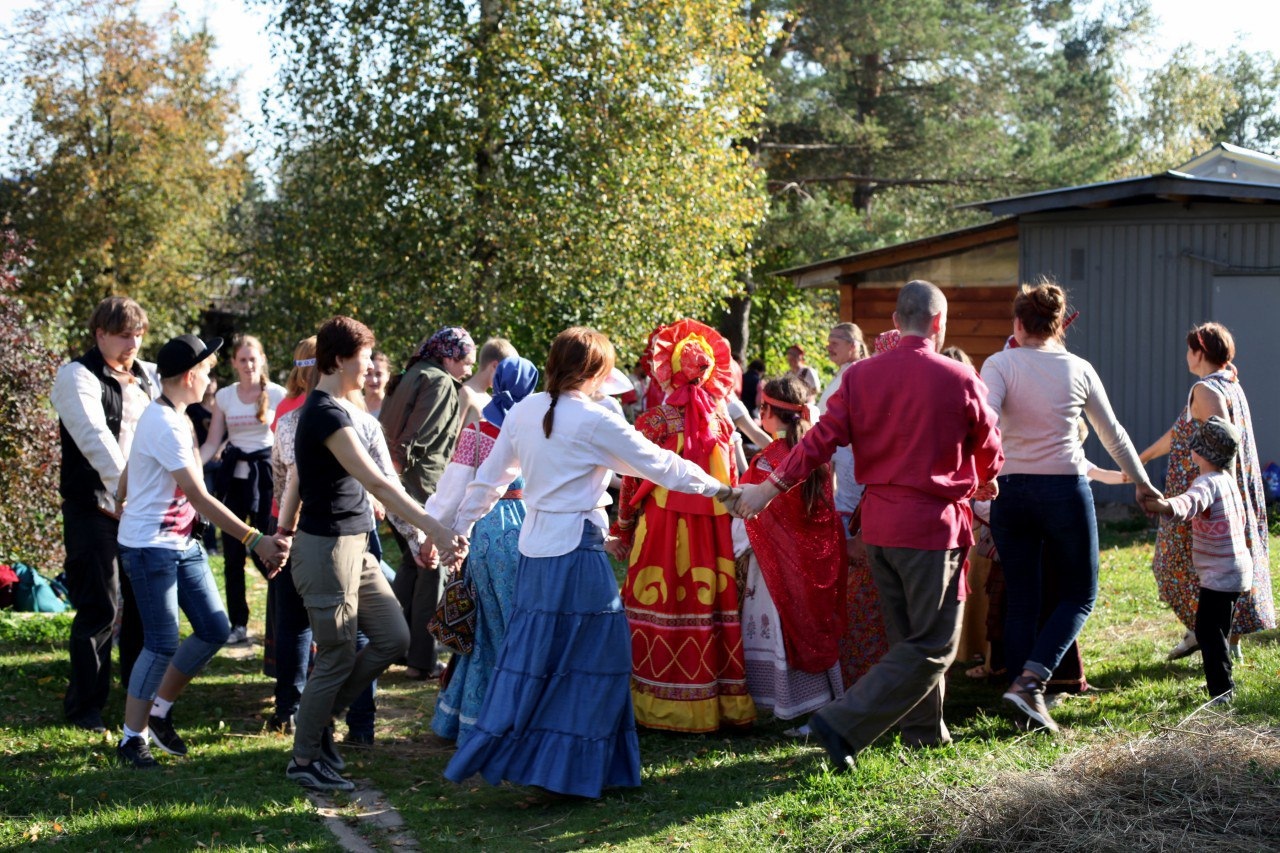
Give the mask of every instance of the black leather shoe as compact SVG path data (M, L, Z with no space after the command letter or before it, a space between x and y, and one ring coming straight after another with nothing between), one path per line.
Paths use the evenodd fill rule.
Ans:
M856 751L827 723L815 713L810 719L808 724L812 733L824 747L833 764L833 772L841 773L853 771L856 767Z

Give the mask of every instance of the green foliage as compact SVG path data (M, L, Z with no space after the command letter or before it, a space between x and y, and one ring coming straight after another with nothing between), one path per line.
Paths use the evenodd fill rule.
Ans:
M10 610L2 610L0 614L0 643L29 648L44 647L52 647L64 648L70 637L70 627L75 612L66 612L57 614L45 613L20 613Z
M755 9L769 35L763 66L770 82L770 101L752 146L768 176L769 212L753 247L753 266L761 273L871 249L985 221L983 214L955 209L962 203L1104 178L1133 148L1119 120L1121 51L1149 24L1143 3L1093 18L1077 16L1072 0L1042 3L976 0L914 2L874 0L774 0ZM772 299L771 305L754 305L750 325L754 336L779 323L825 337L824 323L831 318L824 293L785 297L763 285L750 299Z
M227 229L228 211L241 195L246 173L243 154L230 148L227 129L238 110L231 85L217 78L209 65L213 39L203 30L188 31L175 10L153 24L141 18L140 0L59 0L24 13L4 41L9 57L1 69L15 101L29 106L26 115L12 127L11 141L20 171L0 199L0 207L36 244L25 301L38 318L79 325L102 298L113 293L133 296L148 310L154 336L160 339L191 328L197 310L225 288L234 248Z
M792 286L789 280L770 276L763 280L752 295L750 344L747 351L747 361L758 357L765 361L767 377L777 376L790 369L784 353L794 343L804 348L807 364L817 370L825 383L834 373L834 366L826 359L826 346L829 329L839 322L836 290L803 291Z
M1142 138L1137 162L1146 171L1158 171L1179 165L1220 142L1273 153L1280 149L1280 110L1277 106L1277 93L1280 89L1280 62L1270 53L1251 54L1236 48L1201 63L1190 45L1178 47L1167 63L1152 73L1143 84L1136 127Z
M291 106L274 119L286 137L278 202L264 210L263 240L253 272L260 296L253 324L283 349L335 312L351 313L371 325L395 360L441 324L462 324L479 336L502 334L537 360L557 331L575 322L596 326L615 338L625 360L636 356L653 324L685 314L703 315L734 289L734 274L763 208L756 171L734 140L744 137L759 115L764 83L753 59L759 35L731 5L712 0L453 2L417 0L398 4L284 3L277 22L286 52L282 94Z
M61 565L64 555L60 524L60 500L57 488L60 448L57 421L46 400L61 359L41 338L26 312L18 293L29 262L26 255L31 245L11 229L0 230L0 339L6 343L0 347L0 459L5 460L0 466L0 558L25 562L48 570Z

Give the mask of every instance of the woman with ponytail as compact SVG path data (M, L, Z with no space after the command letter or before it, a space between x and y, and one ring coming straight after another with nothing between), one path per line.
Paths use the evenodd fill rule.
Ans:
M823 464L810 473L800 488L783 493L751 521L733 521L734 546L740 561L747 560L741 617L748 688L757 707L771 710L776 718L787 720L812 712L843 695L839 649L845 626L844 607L847 563L843 527L833 501L830 470ZM764 482L811 427L812 409L805 403L809 392L800 380L788 375L766 383L761 399L760 422L766 432L778 437L755 456L743 479L744 484Z
M630 562L623 595L631 628L633 664L632 693L638 723L649 728L688 732L710 732L724 726L748 727L757 716L746 682L730 516L722 503L701 495L673 494L667 489L634 476L623 480L615 531L620 540L612 555ZM728 488L736 482L736 467L731 463L733 427L723 401L732 389L731 355L726 339L704 324L686 319L660 329L651 339L652 373L666 393L665 402L639 415L635 425L645 438L704 468Z
M639 749L629 688L631 669L630 634L612 568L604 552L608 485L613 471L653 482L668 490L728 499L734 491L692 463L645 440L618 415L590 400L614 365L614 348L604 334L577 326L561 333L552 344L545 373L546 392L531 395L508 410L496 440L466 491L454 521L454 531L470 537L474 525L491 511L518 476L523 476L527 515L519 535L519 559L508 627L478 719L445 771L446 777L458 783L479 772L493 785L505 780L576 796L599 797L604 787L640 785Z
M271 458L275 409L286 396L285 388L268 380L267 364L262 344L255 336L243 335L235 341L232 351L238 381L219 390L216 394L209 434L201 450L202 462L207 462L221 450L222 462L215 485L215 495L239 518L264 531L271 531L273 492ZM224 560L225 591L232 628L227 643L246 642L249 615L244 574L246 548L225 532L222 539ZM267 571L257 556L252 555L255 565L265 576Z
M1088 418L1104 447L1136 486L1137 499L1157 495L1123 426L1116 419L1101 381L1090 363L1068 352L1063 342L1067 309L1065 292L1055 284L1023 285L1013 302L1013 331L1017 346L989 356L980 373L988 388L990 406L998 413L1005 463L998 477L999 493L992 505L990 523L995 545L1003 560L1006 589L1005 645L1008 670L1014 678L1003 698L1038 726L1057 731L1044 700L1045 685L1087 620L1097 595L1099 561L1097 524L1078 423L1082 414ZM1057 581L1058 598L1047 607L1041 627L1041 586Z
M1144 463L1168 454L1165 495L1171 497L1185 493L1201 471L1191 459L1190 442L1201 424L1214 414L1231 423L1242 435L1234 470L1246 513L1245 538L1253 561L1253 587L1238 597L1231 626L1230 650L1233 658L1242 659L1239 643L1240 635L1276 628L1270 576L1267 507L1249 406L1234 365L1235 343L1228 328L1212 321L1197 326L1186 335L1188 370L1198 378L1190 390L1187 403L1172 428L1140 455ZM1174 661L1199 651L1194 629L1199 599L1199 578L1192 564L1191 523L1161 515L1156 544L1153 568L1161 600L1170 606L1188 631L1166 657Z

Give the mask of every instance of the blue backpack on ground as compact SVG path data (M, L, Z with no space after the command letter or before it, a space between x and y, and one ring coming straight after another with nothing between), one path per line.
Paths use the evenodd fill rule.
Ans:
M19 562L14 564L12 568L18 577L18 584L14 596L14 610L29 612L62 613L67 609L66 603L59 598L48 580L32 567Z
M1270 462L1263 470L1262 477L1267 500L1273 501L1280 500L1280 465L1274 462Z

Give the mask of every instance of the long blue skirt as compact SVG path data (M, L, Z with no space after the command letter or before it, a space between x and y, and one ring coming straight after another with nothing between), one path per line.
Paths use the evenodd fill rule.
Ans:
M577 550L551 558L520 557L510 623L476 727L445 769L445 777L458 783L478 773L495 786L503 780L583 797L599 797L604 788L640 785L639 747L630 695L631 656L629 630L617 583L602 547L602 532L588 522Z
M465 571L475 587L477 608L474 648L470 654L457 656L449 684L437 699L431 726L436 734L463 744L470 738L493 676L496 662L507 632L519 563L518 538L526 512L523 500L500 500L492 510L474 525Z

